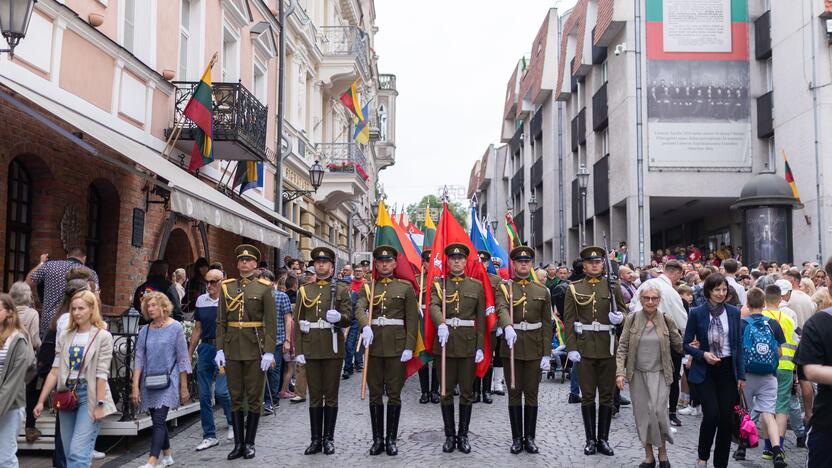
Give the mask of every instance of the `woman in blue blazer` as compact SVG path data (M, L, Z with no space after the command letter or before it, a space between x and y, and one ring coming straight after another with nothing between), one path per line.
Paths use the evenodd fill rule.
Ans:
M727 467L732 435L732 412L744 383L745 375L741 335L740 310L726 302L729 286L723 274L714 273L707 277L703 286L703 293L708 302L690 310L683 342L685 352L694 358L688 377L688 382L695 386L703 411L703 418L700 426L697 464L705 466L710 455L712 445L714 445L713 467Z

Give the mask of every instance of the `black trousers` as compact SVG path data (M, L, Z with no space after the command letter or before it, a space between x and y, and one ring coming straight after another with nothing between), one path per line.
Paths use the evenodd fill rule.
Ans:
M149 409L152 422L152 430L150 456L158 458L163 450L167 450L170 449L170 444L168 428L166 422L166 420L169 410L167 406Z
M680 372L682 365L681 363L684 356L683 354L679 354L671 350L671 354L673 366L673 381L670 387L669 400L669 414L676 414L680 392Z
M423 365L418 371L421 393L433 392L438 393L439 387L439 381L437 375L437 367L433 362Z
M732 435L732 411L738 400L737 382L734 376L731 357L726 357L718 364L708 367L704 381L696 386L697 394L702 406L703 418L700 426L698 448L698 459L705 461L709 460L712 445L714 445L713 460L713 466L717 468L727 467L730 451Z

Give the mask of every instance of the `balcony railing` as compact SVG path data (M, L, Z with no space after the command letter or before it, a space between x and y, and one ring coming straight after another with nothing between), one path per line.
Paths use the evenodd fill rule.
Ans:
M334 56L354 56L358 63L362 73L369 76L368 53L368 48L366 43L365 34L359 28L352 26L325 26L320 29L319 40L319 47L323 55Z
M368 180L369 176L366 171L366 158L359 144L353 143L321 143L316 146L321 153L322 159L321 163L330 173L357 173L364 181Z
M605 82L593 96L592 100L593 130L597 132L605 129L608 125L608 114L607 91L607 83Z
M758 97L756 101L757 103L757 128L758 138L768 138L774 135L773 118L773 91L769 91L769 92Z
M396 91L396 75L390 74L379 74L379 90Z
M522 191L524 187L524 166L520 166L511 179L511 193L514 194L518 193Z
M215 82L212 86L213 142L232 142L250 154L234 153L233 149L215 152L215 159L266 159L266 142L268 109L250 92L240 83ZM183 126L178 140L195 140L197 133L197 125L189 119L183 118L182 113L199 82L172 82L176 87L175 113L174 120ZM165 133L169 135L172 129L167 129Z

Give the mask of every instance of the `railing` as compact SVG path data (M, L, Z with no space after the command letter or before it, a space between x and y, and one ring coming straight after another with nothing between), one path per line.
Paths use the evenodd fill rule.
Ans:
M212 84L213 136L214 141L235 141L240 143L252 153L260 158L265 158L268 109L250 92L240 82L234 83L216 82ZM191 98L198 82L172 82L176 86L175 121L182 125L181 140L195 140L197 125L189 119L183 119L182 114L185 107ZM220 155L216 155L218 159L227 159Z
M542 166L543 164L543 158L541 157L535 161L530 170L530 178L531 186L533 189L542 184L542 180L543 170Z
M755 52L755 58L758 60L765 60L771 57L772 53L771 26L771 11L767 11L759 17L754 22Z
M534 243L533 247L536 247L542 245L544 240L543 237L543 219L544 215L543 211L543 207L541 207L532 212L532 231L534 239L529 241Z
M366 181L369 177L366 171L366 158L359 144L353 143L319 143L316 148L321 152L322 159L321 163L329 172L338 173L357 173Z
M593 96L592 99L593 127L594 132L601 131L608 127L608 114L607 91L607 83L605 82Z
M773 119L773 91L769 91L769 92L758 97L756 101L757 103L757 128L758 138L769 138L774 134Z
M323 55L338 56L355 56L361 70L365 75L369 75L368 54L368 49L365 39L366 34L358 28L353 26L325 26L320 29L319 40L319 47Z
M385 90L396 91L396 75L390 74L379 74L379 90Z
M511 193L515 194L522 191L524 187L524 166L520 166L511 179Z

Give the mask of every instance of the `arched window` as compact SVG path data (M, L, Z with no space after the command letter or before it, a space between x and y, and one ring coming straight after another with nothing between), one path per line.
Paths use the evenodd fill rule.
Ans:
M10 163L8 177L8 189L6 227L6 241L4 283L6 290L13 283L24 279L27 272L30 255L31 233L32 229L31 225L32 179L25 167L16 159Z
M99 192L94 185L90 185L88 192L88 230L86 244L87 260L86 265L94 270L97 270L101 240L101 214L102 200Z

